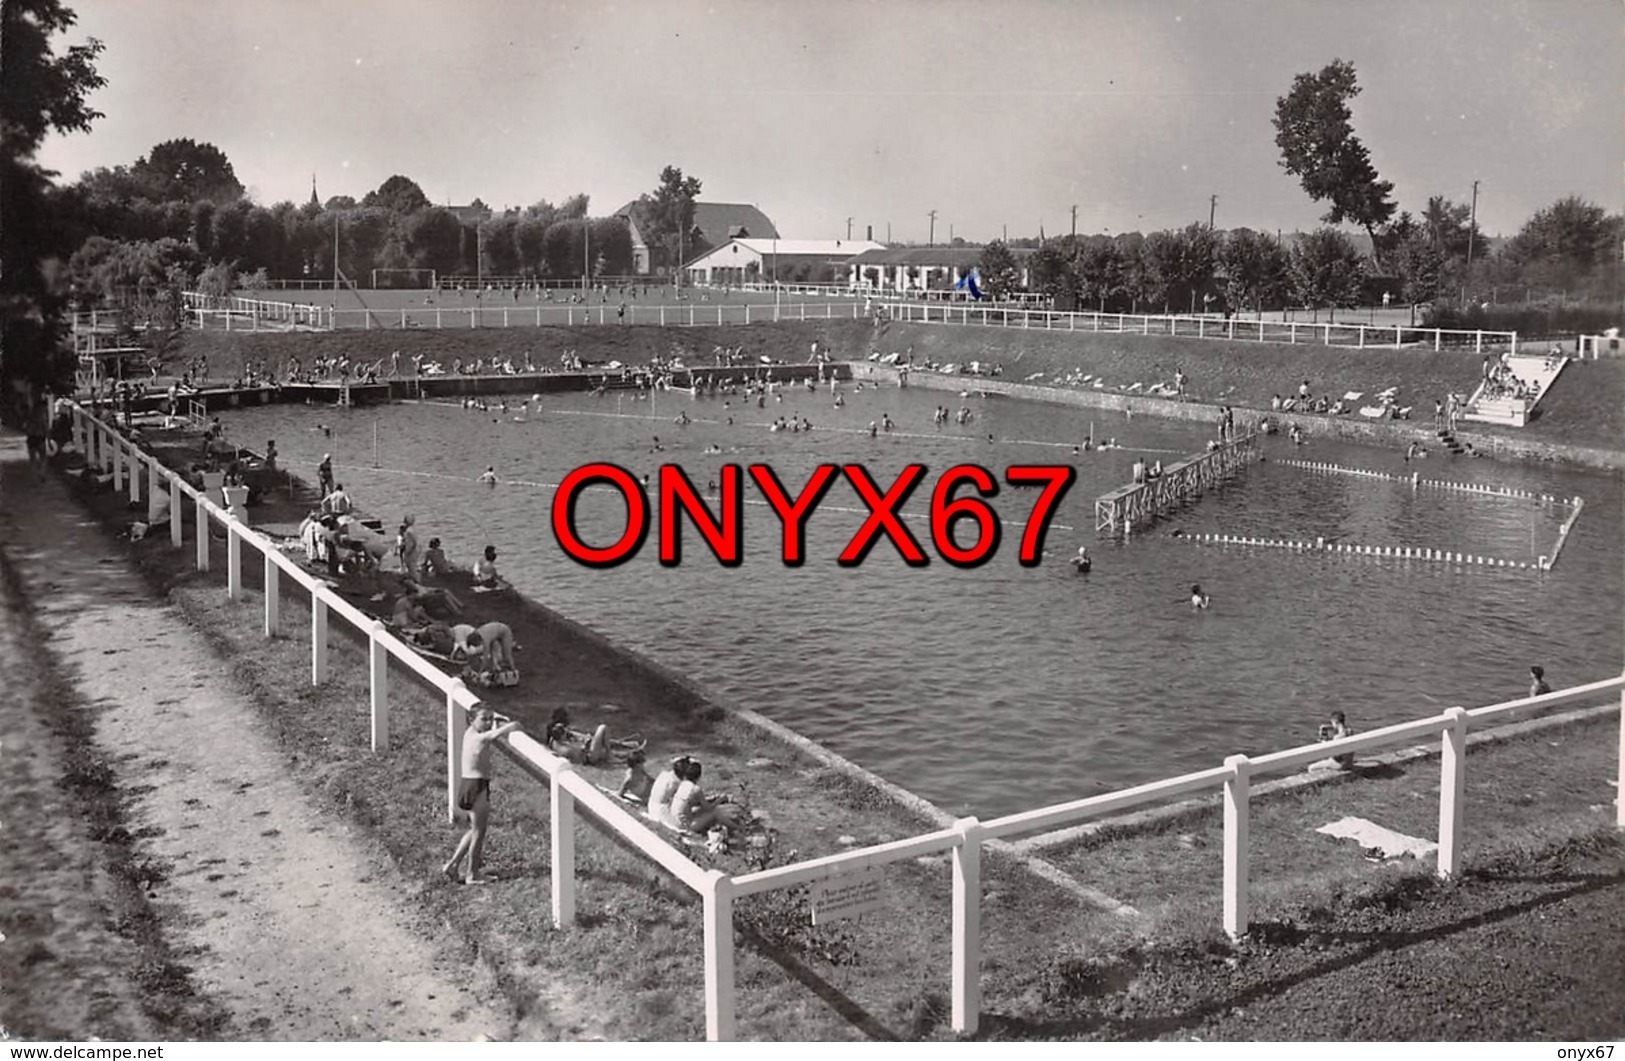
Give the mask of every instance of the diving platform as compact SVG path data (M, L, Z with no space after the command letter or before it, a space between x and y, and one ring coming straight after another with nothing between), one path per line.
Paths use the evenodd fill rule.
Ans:
M1238 439L1220 444L1217 448L1182 459L1164 468L1161 475L1141 483L1130 484L1097 498L1095 505L1096 531L1126 532L1135 527L1144 527L1169 510L1230 478L1258 456L1257 433L1252 433Z

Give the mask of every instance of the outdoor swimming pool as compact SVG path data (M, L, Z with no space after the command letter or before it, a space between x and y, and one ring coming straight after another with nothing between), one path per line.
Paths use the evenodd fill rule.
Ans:
M1529 664L1542 663L1554 688L1619 674L1625 634L1618 478L1440 455L1406 467L1400 452L1318 440L1298 449L1282 438L1266 440L1266 462L1125 543L1095 539L1093 498L1126 482L1136 453L1167 462L1200 450L1213 431L1204 425L921 389L852 390L843 409L795 387L765 405L712 398L563 395L545 400L540 418L421 403L362 410L272 405L229 414L231 436L256 449L275 437L285 465L311 480L325 450L357 503L393 524L407 510L463 564L495 542L505 574L527 595L683 672L718 699L757 710L956 813L1000 814L1216 764L1233 752L1261 752L1309 740L1328 711L1343 710L1357 729L1524 694ZM1016 562L1020 528L1007 525L997 557L977 569L906 566L884 540L858 568L835 563L867 511L850 486L838 481L808 524L806 565L790 569L778 561L779 523L766 506L746 504L744 563L724 569L688 528L682 565L660 566L653 530L638 557L613 569L587 569L567 557L551 534L552 488L574 467L609 460L641 476L674 461L702 487L724 462L768 463L793 494L819 463L862 462L883 490L911 460L931 470L904 510L926 514L936 477L950 466L1077 463L1077 481L1055 515L1044 563L1028 570ZM1550 551L1564 508L1363 479L1317 475L1277 463L1285 457L1507 486L1585 500L1587 505L1552 573L1193 544L1173 530L1429 547L1528 561ZM619 537L625 510L618 497L593 487L577 510L583 536L600 546ZM1004 488L992 504L1007 522L1025 519L1036 491ZM933 428L936 405L975 410L971 424ZM814 422L813 433L769 433L766 423L796 413ZM1126 449L1071 455L1092 424L1096 440L1115 437ZM1080 543L1090 544L1095 570L1080 578L1066 561ZM1192 612L1187 591L1197 581L1213 596L1211 611ZM871 440L866 427L885 413L898 429ZM504 481L492 490L474 479L490 463ZM906 521L930 553L928 520Z

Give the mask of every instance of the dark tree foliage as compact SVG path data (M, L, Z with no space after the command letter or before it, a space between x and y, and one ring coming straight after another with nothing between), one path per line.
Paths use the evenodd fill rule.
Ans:
M1349 101L1360 92L1353 65L1336 59L1317 74L1298 73L1288 94L1277 100L1274 122L1283 167L1298 178L1313 201L1329 203L1330 209L1322 218L1331 225L1349 221L1364 227L1376 242L1376 229L1389 220L1397 207L1390 197L1392 182L1380 180L1366 148L1352 130Z
M241 198L245 190L236 177L231 162L216 146L187 139L174 139L155 145L149 155L141 158L131 167L130 174L148 199L159 202L178 201L188 203L204 200L225 204Z
M701 190L701 182L697 178L684 176L680 168L668 165L660 172L660 184L654 192L640 197L642 225L646 225L645 237L657 261L676 267L706 249L698 245L694 231L694 203Z
M1229 232L1217 254L1216 270L1228 305L1237 309L1248 307L1261 311L1265 304L1276 304L1284 297L1287 284L1287 258L1279 243L1270 236L1242 228Z
M1357 250L1346 236L1332 228L1322 228L1303 236L1293 245L1289 257L1288 274L1292 293L1298 304L1314 310L1354 306L1359 302L1364 274L1363 262Z
M0 5L0 385L17 381L66 389L73 377L73 359L62 343L66 291L57 279L79 233L68 209L78 201L52 188L49 174L35 163L34 155L48 132L85 132L102 115L88 106L88 96L106 83L94 66L103 46L95 38L54 53L50 39L74 26L75 14L56 0L5 0Z
M1008 245L1001 241L993 241L984 247L978 263L980 286L985 296L998 301L1019 287L1020 271L1016 260Z
M399 215L412 215L430 205L428 198L417 183L402 175L394 175L387 179L375 190L365 195L361 205L368 207L378 207Z

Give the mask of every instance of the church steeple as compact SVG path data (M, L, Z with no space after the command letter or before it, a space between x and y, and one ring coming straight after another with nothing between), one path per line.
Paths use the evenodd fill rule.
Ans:
M320 207L321 203L317 193L316 180L316 176L313 171L312 178L312 190L309 202L312 206Z

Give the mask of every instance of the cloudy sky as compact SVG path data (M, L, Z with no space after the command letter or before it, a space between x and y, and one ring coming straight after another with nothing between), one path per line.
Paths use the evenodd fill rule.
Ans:
M595 213L607 213L652 187L667 163L703 180L703 200L757 203L788 237L829 238L873 224L876 238L925 239L932 209L938 239L1067 232L1075 203L1079 232L1148 230L1207 220L1213 194L1218 227L1311 227L1321 211L1279 166L1271 116L1294 76L1340 58L1354 63L1361 87L1353 123L1403 208L1416 211L1435 193L1465 203L1480 180L1479 223L1490 234L1514 232L1532 212L1569 193L1621 210L1625 143L1620 0L825 0L817 5L776 0L624 0L566 3L502 0L286 0L258 4L179 0L67 0L80 19L66 39L101 38L106 86L93 101L105 115L91 133L49 140L40 161L71 179L88 168L130 163L162 140L185 136L219 145L257 201L308 198L313 170L322 195L362 195L396 172L414 178L434 202L521 205L587 191Z

